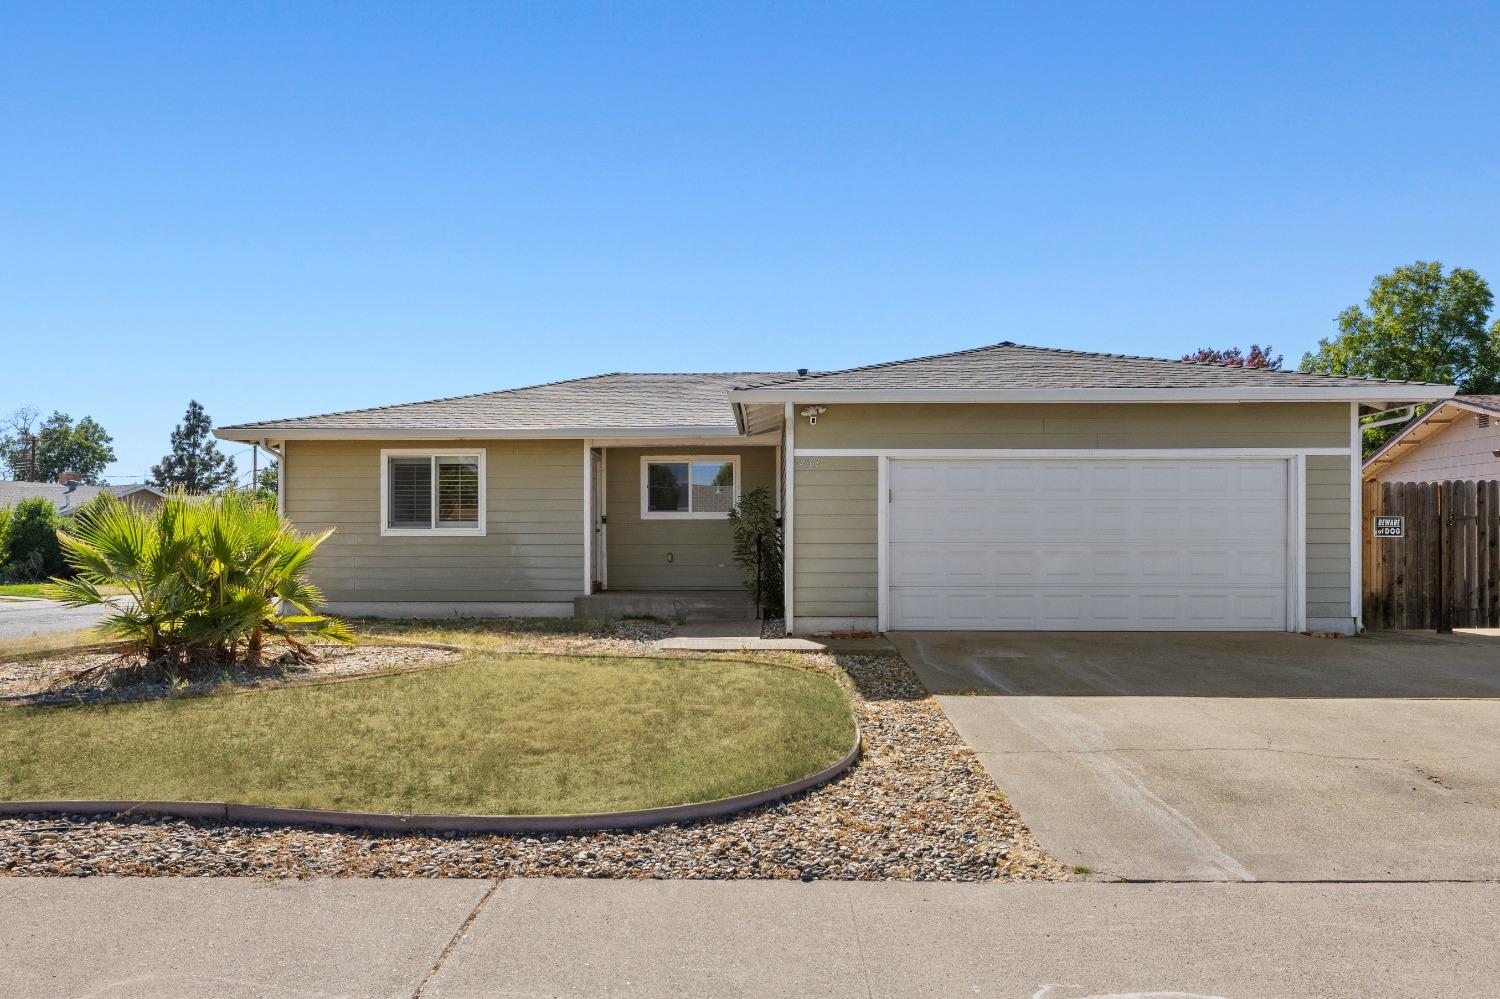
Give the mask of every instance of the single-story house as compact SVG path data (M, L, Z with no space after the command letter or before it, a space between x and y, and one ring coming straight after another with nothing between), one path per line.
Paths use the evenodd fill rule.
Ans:
M1378 484L1500 479L1500 395L1455 395L1432 407L1389 440L1364 463L1364 480Z
M280 456L281 508L303 530L337 529L315 560L314 574L335 612L359 614L571 614L577 597L596 593L735 591L741 586L725 515L743 492L764 485L780 499L785 535L787 625L796 634L838 629L1356 630L1359 619L1359 414L1451 397L1449 386L1317 375L1004 344L838 371L705 374L612 374L434 401L223 427L220 438L268 446Z
M0 507L13 506L23 500L39 497L46 499L63 515L69 515L102 492L110 492L127 504L150 510L160 504L164 495L161 489L141 483L101 486L86 485L76 473L63 473L56 482L0 481Z

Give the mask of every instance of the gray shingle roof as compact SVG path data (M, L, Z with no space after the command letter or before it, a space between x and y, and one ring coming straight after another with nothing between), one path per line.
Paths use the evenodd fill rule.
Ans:
M478 431L493 432L556 431L561 428L584 431L667 430L688 428L734 433L737 425L727 389L740 383L789 377L787 372L717 373L607 374L528 387L421 402L222 427L221 433L293 431Z
M31 482L0 480L0 507L13 506L23 500L36 497L45 498L62 513L70 513L89 501L101 492L108 491L123 497L133 491L148 487L138 484L126 484L100 487L79 483L70 493L62 484L53 482Z
M1022 345L1008 342L951 353L826 372L746 383L745 388L868 390L1063 389L1143 389L1336 386L1367 387L1387 380L1344 377L1122 355L1093 353ZM1416 382L1391 382L1387 384L1424 385Z
M1500 395L1457 395L1453 397L1453 401L1491 412L1500 413Z

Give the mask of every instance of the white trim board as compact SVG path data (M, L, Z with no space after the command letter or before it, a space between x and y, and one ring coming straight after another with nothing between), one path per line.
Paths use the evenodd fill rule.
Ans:
M794 501L795 435L796 425L793 412L793 404L789 401L784 404L784 445L782 449L783 467L783 592L785 629L788 635L796 634L794 591L795 562L794 557Z
M1346 456L1349 452L1346 447L1312 448L1237 448L1119 449L1024 449L858 448L808 448L795 450L795 457L881 457L897 459L986 459L1009 458L1047 459L1114 458L1143 459L1236 458L1290 458L1309 455Z
M1376 382L1367 386L1250 387L1153 389L1143 388L1046 389L850 389L820 388L816 382L805 382L796 386L781 388L730 389L729 396L736 403L792 401L812 403L1055 403L1059 402L1218 403L1355 401L1373 405L1391 402L1430 402L1449 398L1457 392L1454 386L1416 386Z

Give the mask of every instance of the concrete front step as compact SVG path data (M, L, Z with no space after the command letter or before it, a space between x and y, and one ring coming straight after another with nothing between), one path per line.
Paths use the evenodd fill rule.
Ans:
M575 617L591 620L613 619L628 616L649 616L670 620L693 621L736 621L752 619L756 616L756 605L745 593L738 591L616 591L574 597Z

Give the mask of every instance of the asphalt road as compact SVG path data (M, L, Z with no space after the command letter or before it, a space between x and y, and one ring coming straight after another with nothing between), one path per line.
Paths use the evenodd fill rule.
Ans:
M69 608L54 601L0 598L0 641L19 639L43 634L74 631L94 627L108 612L99 607Z
M545 997L915 997L982 996L997 999L1247 999L1425 997L1493 997L1500 966L1494 934L1500 912L1500 884L921 885L889 883L512 881L156 879L0 879L0 996L188 997Z

